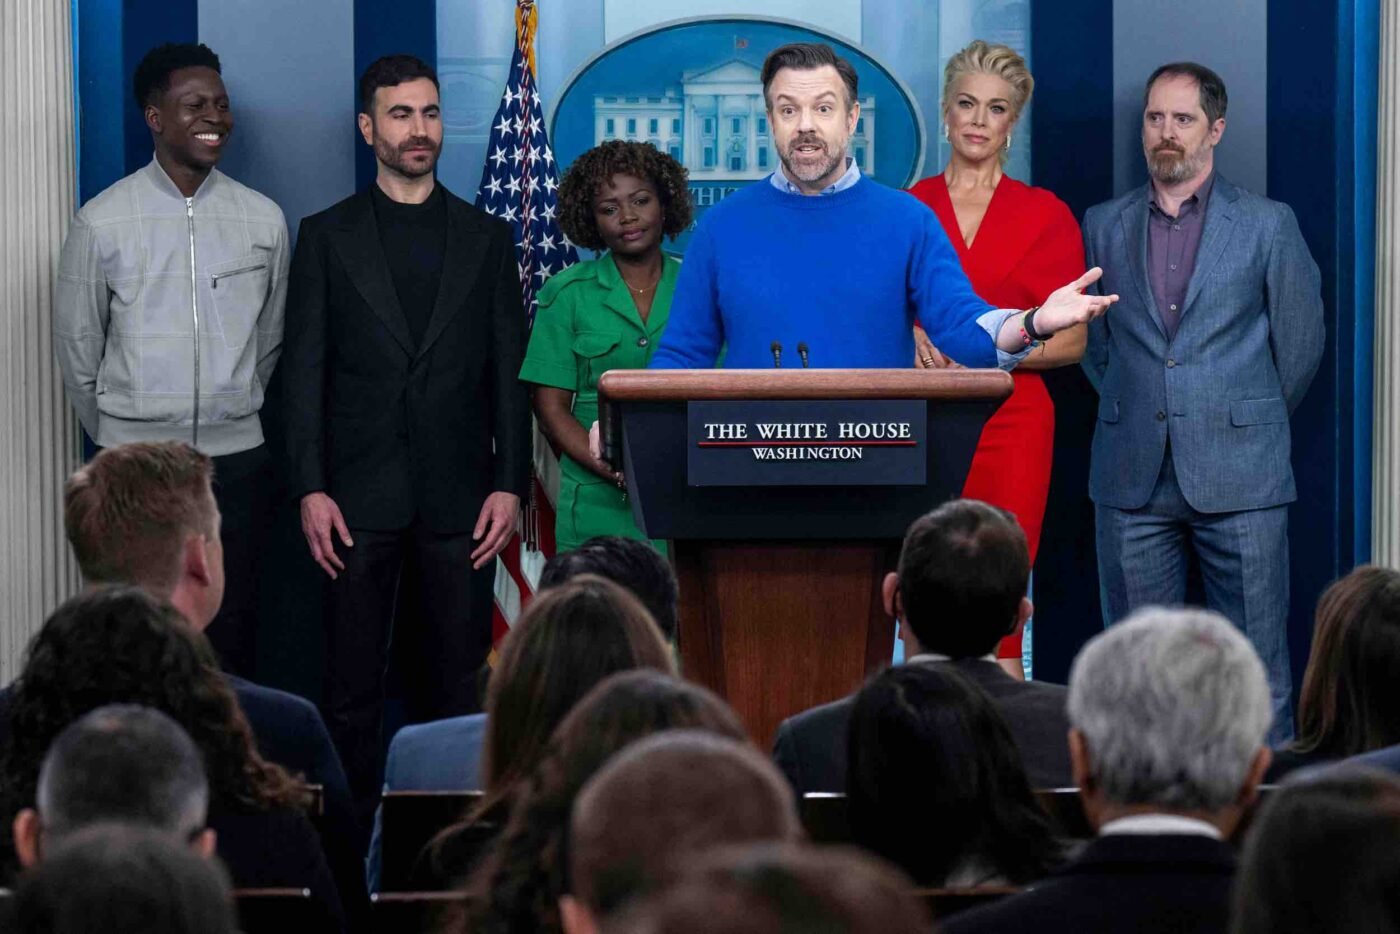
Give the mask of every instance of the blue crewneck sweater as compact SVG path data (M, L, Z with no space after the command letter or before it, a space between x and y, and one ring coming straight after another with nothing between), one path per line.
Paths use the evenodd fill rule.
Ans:
M662 341L650 364L652 368L711 368L725 345L727 368L772 368L772 343L783 344L785 367L799 367L797 344L808 344L812 368L906 368L913 365L912 325L918 320L943 352L967 367L996 367L996 347L977 319L993 308L975 295L935 214L910 195L863 178L850 189L819 197L787 195L768 183L753 183L710 209L688 245Z

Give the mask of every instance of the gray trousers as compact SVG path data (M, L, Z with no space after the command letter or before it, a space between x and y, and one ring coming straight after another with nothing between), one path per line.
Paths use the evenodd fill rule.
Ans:
M1105 627L1146 605L1177 606L1185 603L1189 557L1194 552L1202 573L1207 607L1227 617L1250 639L1268 675L1274 718L1268 740L1275 746L1292 739L1291 677L1287 637L1289 604L1288 507L1283 506L1223 513L1202 513L1193 509L1180 491L1169 449L1156 485L1147 505L1132 511L1096 505L1098 567Z

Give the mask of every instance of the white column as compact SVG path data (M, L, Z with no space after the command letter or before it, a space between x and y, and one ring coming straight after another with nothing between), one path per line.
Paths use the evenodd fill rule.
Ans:
M78 577L63 535L61 492L65 478L77 464L80 447L76 420L63 392L51 345L51 311L57 255L75 207L75 133L69 3L52 0L5 0L0 5L0 109L10 125L0 139L0 323L0 682L9 683L19 671L28 639L52 608L77 590Z
M1386 2L1380 5L1380 71L1378 83L1377 226L1377 257L1375 306L1372 537L1373 562L1400 569L1400 360L1400 238L1400 124L1400 67L1396 60L1400 53L1400 12L1395 4Z

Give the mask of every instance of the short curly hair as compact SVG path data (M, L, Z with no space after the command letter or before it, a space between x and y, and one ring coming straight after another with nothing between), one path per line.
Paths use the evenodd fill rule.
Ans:
M564 233L576 246L599 251L605 247L595 221L592 202L602 185L615 175L623 174L650 181L655 187L663 207L663 233L673 239L690 225L693 213L689 195L687 170L672 157L647 143L610 139L580 155L565 174L559 189L559 224Z
M169 90L171 74L177 70L194 67L207 67L221 74L221 65L218 56L207 46L201 43L166 43L151 49L136 67L133 78L133 90L137 108L142 109L153 102L152 98L158 93L162 94Z
M228 809L245 812L306 805L305 788L285 770L261 757L250 727L204 636L194 630L173 607L135 587L109 587L88 591L67 601L50 616L28 646L24 667L12 691L8 709L8 741L0 750L0 817L8 822L21 807L33 807L42 760L50 744L68 725L94 709L113 703L138 704L164 712L187 732L203 756L212 801ZM9 855L0 848L0 873Z

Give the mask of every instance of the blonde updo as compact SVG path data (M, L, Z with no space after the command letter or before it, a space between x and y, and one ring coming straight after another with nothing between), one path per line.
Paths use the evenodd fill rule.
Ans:
M1023 57L1011 48L1002 44L990 44L979 38L950 57L945 66L941 113L946 114L951 104L957 79L966 74L984 73L1000 77L1013 89L1011 103L1013 120L1018 119L1033 93L1034 81Z

